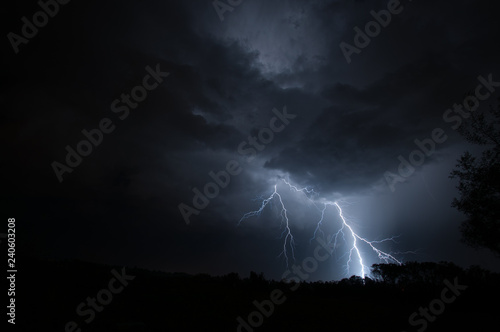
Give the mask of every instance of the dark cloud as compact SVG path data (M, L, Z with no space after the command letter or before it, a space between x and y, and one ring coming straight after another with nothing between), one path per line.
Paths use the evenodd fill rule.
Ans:
M447 259L467 264L477 258L459 243L455 229L461 216L448 207L455 193L452 182L427 181L426 188L420 178L445 179L465 146L462 139L442 119L443 112L477 85L477 75L500 77L495 37L499 31L493 1L402 2L405 8L360 54L354 54L348 65L338 45L343 41L353 43L354 26L362 27L372 18L369 11L387 8L387 1L246 1L220 21L210 1L96 2L70 2L15 55L5 37L4 81L0 98L2 108L1 127L4 156L2 163L5 208L25 218L25 240L30 250L47 256L79 258L173 270L219 273L234 271L262 270L277 279L284 270L283 263L275 258L280 251L279 222L271 211L236 228L240 215L259 206L254 197L269 194L278 177L286 177L300 185L312 186L324 197L372 198L370 205L358 207L367 236L384 237L401 230L409 234L395 251L428 246L427 260ZM407 183L398 184L397 192L392 194L382 180L385 171L397 172L399 155L407 156L415 147L414 140L427 138L436 127L442 127L450 137ZM83 137L80 131L96 128L102 118L110 118L117 128L59 184L50 163L54 161L64 162L66 144L74 147ZM229 160L237 160L243 169L187 227L177 207L179 203L191 204L194 188L201 188L211 180L208 172L223 170ZM124 121L111 111L111 102L142 82L146 69L157 65L170 74ZM238 153L239 144L269 125L275 108L281 112L285 108L297 117L264 148L251 163ZM446 227L430 230L434 239L453 229L453 239L446 246L447 255L435 254L435 244L425 240L426 228L412 217L424 208L430 211L427 220L445 223ZM316 211L295 212L299 243L298 257L306 257L312 249L307 244ZM6 23L7 31L20 32L21 18L38 10L37 5L16 3ZM330 278L332 272L325 267L317 278ZM470 253L459 258L451 247ZM340 278L343 269L337 266L333 275ZM435 200L428 200L429 187L436 195ZM493 97L480 107L494 103Z

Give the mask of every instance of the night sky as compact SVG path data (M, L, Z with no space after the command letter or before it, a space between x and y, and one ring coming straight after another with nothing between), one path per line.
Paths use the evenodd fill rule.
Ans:
M495 1L401 1L398 7L394 1L279 0L246 0L216 8L211 1L189 1L72 1L62 6L38 31L33 37L12 42L11 32L22 37L23 15L31 20L40 7L35 1L9 3L14 7L4 14L3 75L1 94L2 180L2 213L17 218L17 239L24 252L46 258L72 259L161 270L219 275L235 271L246 277L252 269L278 281L288 266L281 253L284 239L278 201L274 200L257 216L238 222L245 213L259 209L262 199L271 196L276 185L288 209L289 227L295 238L296 264L313 254L316 243L310 241L321 213L309 199L287 187L284 181L315 192L314 203L339 201L357 234L372 241L398 236L394 241L378 245L402 261L451 261L466 268L473 263L498 272L498 260L487 250L475 250L460 242L459 225L466 217L450 206L457 194L457 181L448 177L463 152L480 153L454 130L463 117L449 110L462 103L467 93L483 83L481 109L498 105L500 70L498 47L498 12ZM321 264L309 280L336 280L361 272L355 262L346 274L346 244L339 244L331 258ZM234 174L205 207L185 218L178 207L192 207L196 190L203 191L214 175L229 168ZM414 141L427 142L434 136L441 139L404 182L392 182L403 157L406 161L418 147ZM379 12L389 8L394 12L385 27L370 32L369 42L356 34ZM325 238L338 230L341 220L333 205L326 210L323 226ZM366 266L381 262L368 246L360 247ZM68 158L68 152L80 149L86 156ZM98 144L82 143L87 134Z

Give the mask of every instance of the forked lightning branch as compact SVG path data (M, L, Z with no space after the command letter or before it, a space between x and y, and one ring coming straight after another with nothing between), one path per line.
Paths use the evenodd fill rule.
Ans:
M358 273L363 279L366 275L369 268L365 265L367 261L363 259L363 247L375 253L379 259L387 263L394 263L401 265L401 260L395 257L393 253L383 251L379 247L382 243L392 241L394 242L397 236L375 241L371 241L359 235L353 227L352 223L349 218L345 216L339 201L330 201L317 199L318 194L313 189L303 188L298 188L285 179L281 179L284 184L292 191L305 196L317 210L319 216L311 241L321 234L325 235L323 229L325 221L325 211L329 208L334 208L337 212L340 220L340 224L337 232L329 236L328 244L331 244L332 251L340 245L339 241L344 241L348 247L346 265L346 275L350 273L353 268L358 269ZM283 242L282 250L279 256L283 256L288 267L290 258L295 261L295 240L292 229L290 215L282 195L279 191L278 183L273 186L273 192L268 197L261 200L260 207L256 210L245 213L239 221L238 225L251 218L260 216L266 207L273 201L277 207L281 221L282 229L281 238Z

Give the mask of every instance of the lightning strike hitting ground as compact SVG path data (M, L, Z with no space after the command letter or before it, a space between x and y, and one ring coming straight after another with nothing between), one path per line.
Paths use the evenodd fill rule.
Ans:
M346 254L348 254L348 259L346 265L346 274L348 275L352 264L358 264L360 268L360 275L363 279L367 275L366 270L369 268L364 264L362 254L359 245L365 243L372 251L376 253L379 259L387 263L392 262L402 265L402 262L393 256L393 254L385 252L374 246L378 244L389 241L395 241L398 236L376 241L370 241L358 235L351 226L352 222L349 221L338 202L326 201L320 201L313 199L319 195L313 189L303 188L299 188L289 183L286 179L281 179L292 191L299 192L303 194L315 207L320 212L320 217L310 241L314 240L319 233L324 237L324 232L321 228L323 224L325 216L325 212L328 206L335 206L342 223L340 229L334 234L330 236L329 243L333 242L333 248L337 248L340 235L347 245L346 235L352 239L352 245ZM239 221L238 226L243 221L251 217L260 216L264 209L273 199L277 198L279 203L282 230L281 237L284 238L283 250L279 256L283 255L288 266L289 260L287 247L289 247L293 260L295 260L294 248L295 244L289 221L288 212L282 198L277 189L277 184L275 184L273 193L268 197L262 200L261 207L257 210L245 213Z

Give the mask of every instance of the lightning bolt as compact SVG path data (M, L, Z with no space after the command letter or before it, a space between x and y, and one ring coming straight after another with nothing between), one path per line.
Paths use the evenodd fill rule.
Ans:
M281 196L277 190L277 185L274 185L274 190L272 194L267 198L262 200L261 206L258 210L249 212L243 215L243 217L239 220L238 225L244 220L254 216L259 216L267 205L276 197L277 197L281 206L280 214L281 218L281 223L283 230L281 234L281 238L285 235L284 239L283 250L279 256L284 255L287 266L289 261L287 247L287 243L290 248L291 253L294 260L295 260L294 247L295 245L294 238L289 225L289 221L286 208Z
M377 257L387 263L392 261L400 265L403 263L389 253L380 250L373 245L378 244L388 241L394 241L397 236L377 241L369 241L364 238L359 236L348 223L338 202L333 202L337 209L338 209L339 215L342 221L342 226L339 231L343 233L343 229L347 228L353 240L352 245L349 251L349 258L347 262L347 272L349 272L349 266L353 259L353 252L357 258L359 264L361 268L361 277L365 278L366 275L365 270L366 266L364 265L362 256L360 250L358 246L358 240L364 242L379 256ZM325 203L325 207L332 204L330 201L329 203ZM338 237L336 235L335 239Z
M320 201L315 198L319 195L313 189L303 188L299 188L283 178L281 180L294 192L301 193L310 201L319 212L320 216L312 237L310 243L320 234L325 238L325 234L322 228L326 211L329 206L335 206L341 221L341 225L337 232L329 237L329 244L333 243L333 248L331 255L338 246L338 241L341 237L343 241L347 244L346 235L352 239L350 248L345 255L349 254L346 265L346 275L350 273L350 268L354 263L360 266L360 277L365 278L369 269L364 263L360 244L364 244L375 253L376 253L379 259L387 263L392 262L400 265L403 263L394 256L394 254L383 251L376 247L375 245L390 241L394 242L400 236L395 236L381 240L371 241L357 234L352 226L353 222L344 213L338 201ZM260 216L264 209L272 200L277 199L280 207L279 211L281 218L281 226L283 230L280 237L284 238L283 249L279 256L284 255L288 267L289 259L287 247L289 248L292 257L295 261L295 255L294 248L295 244L289 221L288 212L282 198L277 189L277 184L274 184L274 190L270 196L262 200L260 208L257 210L245 213L239 221L238 226L246 219ZM405 253L415 253L410 251Z

